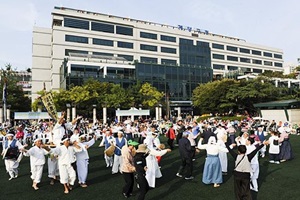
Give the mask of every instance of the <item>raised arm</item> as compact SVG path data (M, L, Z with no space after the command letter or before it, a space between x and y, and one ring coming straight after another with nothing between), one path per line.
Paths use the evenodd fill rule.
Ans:
M235 151L232 150L228 144L228 142L225 143L227 150L228 148L229 153L231 154L234 159L236 159L238 155Z

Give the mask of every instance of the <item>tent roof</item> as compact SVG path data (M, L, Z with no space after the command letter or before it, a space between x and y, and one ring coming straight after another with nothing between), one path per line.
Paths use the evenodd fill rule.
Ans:
M292 99L293 100L287 100L273 101L260 103L254 104L255 109L256 108L269 107L287 107L296 106L300 106L300 101Z

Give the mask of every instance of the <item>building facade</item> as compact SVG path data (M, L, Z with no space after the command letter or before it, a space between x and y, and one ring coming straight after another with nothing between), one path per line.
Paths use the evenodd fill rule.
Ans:
M171 101L182 102L190 102L193 89L200 83L205 83L212 80L213 75L222 75L227 72L234 71L261 73L266 70L283 71L283 50L248 43L241 39L214 34L204 30L181 26L174 26L97 13L60 7L55 7L52 13L52 28L46 28L34 27L33 34L32 101L37 97L37 91L42 90L44 82L47 90L57 90L61 88L67 88L71 84L81 84L88 78L92 77L101 81L106 81L123 84L123 88L135 83L137 80L150 82L155 87L169 95Z

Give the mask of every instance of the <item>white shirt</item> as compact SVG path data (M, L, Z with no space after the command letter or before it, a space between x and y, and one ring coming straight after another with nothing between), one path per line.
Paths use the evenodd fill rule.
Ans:
M251 144L253 145L246 145L247 151L246 150L246 155L250 154L252 152L256 149L255 144ZM259 164L258 157L258 153L252 158L251 163L252 164Z
M221 152L228 152L228 149L219 145L215 144L201 144L201 139L198 144L198 148L201 149L206 149L207 153L207 154L212 155L218 155L220 151Z
M76 152L76 160L82 160L89 159L88 151L87 150L86 146L90 147L91 146L95 143L94 137L93 139L87 142L79 143L78 145L81 147L82 151L78 152Z
M30 157L30 161L31 165L44 165L45 163L45 155L49 154L47 153L49 152L45 150L45 149L37 147L38 146L35 146L31 148L27 151L26 155L27 153Z
M58 155L58 164L61 165L70 165L76 160L75 153L78 152L82 151L82 148L78 149L73 147L74 146L69 146L68 149L65 145L61 145L63 146L60 146L54 150L53 151L54 154Z

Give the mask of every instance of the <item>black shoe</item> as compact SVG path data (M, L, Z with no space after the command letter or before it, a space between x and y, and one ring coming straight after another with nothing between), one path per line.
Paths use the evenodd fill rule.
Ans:
M185 177L185 180L193 180L195 178L192 176L188 177Z
M227 172L222 172L222 175L225 176L227 175Z

